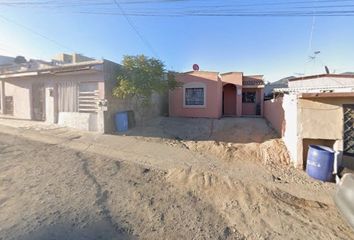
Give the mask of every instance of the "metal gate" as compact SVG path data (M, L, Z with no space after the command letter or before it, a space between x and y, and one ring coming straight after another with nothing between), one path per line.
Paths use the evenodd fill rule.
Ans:
M350 105L343 105L344 121L344 133L343 140L344 138L343 153L345 155L354 156L354 105L352 104Z

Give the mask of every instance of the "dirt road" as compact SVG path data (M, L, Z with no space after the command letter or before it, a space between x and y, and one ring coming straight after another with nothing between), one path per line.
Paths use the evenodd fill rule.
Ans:
M310 179L303 173L292 168L280 167L272 162L276 157L270 154L270 161L264 161L265 154L250 154L233 160L229 158L221 159L219 150L212 149L205 143L185 141L155 140L148 138L121 136L97 136L59 128L50 130L27 128L16 128L0 125L0 239L199 239L354 239L354 234L340 216L332 202L333 185L317 182ZM235 152L239 154L261 148L270 149L267 143L260 145L249 144L233 146L220 144L222 148L229 147Z

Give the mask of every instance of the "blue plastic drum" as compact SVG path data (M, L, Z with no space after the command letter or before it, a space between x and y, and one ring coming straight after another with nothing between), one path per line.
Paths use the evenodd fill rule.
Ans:
M333 166L334 162L335 152L334 150L328 147L319 145L310 145L309 148L308 152L307 161L306 171L308 175L316 179L323 181L331 181L333 177Z
M115 116L115 121L116 131L119 132L124 132L128 130L128 116L127 112L117 112Z

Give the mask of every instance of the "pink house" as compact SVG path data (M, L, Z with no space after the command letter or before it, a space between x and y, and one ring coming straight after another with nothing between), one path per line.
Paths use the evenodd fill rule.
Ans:
M248 76L244 76L242 72L232 72L220 74L218 72L198 71L182 73L176 75L176 80L183 85L169 93L169 114L173 117L193 117L220 118L224 116L263 116L263 106L264 84L262 75Z

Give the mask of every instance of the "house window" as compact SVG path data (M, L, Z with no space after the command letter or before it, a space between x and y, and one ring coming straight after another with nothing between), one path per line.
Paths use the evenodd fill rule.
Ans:
M243 92L242 95L242 102L245 103L255 103L256 99L256 92Z
M83 82L79 84L78 109L78 111L81 112L89 113L93 113L97 112L98 108L99 95L98 88L98 82Z
M353 156L354 156L354 105L349 105L345 104L344 106L343 104L343 111L344 115L343 119L344 123L344 127L343 146L343 151L344 155Z
M185 88L185 105L188 106L203 106L204 104L204 88L200 87L202 88Z

